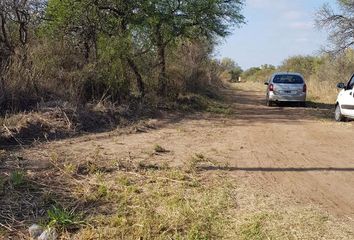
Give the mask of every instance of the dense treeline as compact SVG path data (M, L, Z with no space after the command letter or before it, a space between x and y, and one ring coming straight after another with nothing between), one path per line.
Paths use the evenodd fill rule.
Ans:
M200 87L204 88L218 79L220 64L210 58L218 38L227 36L231 28L243 24L244 18L241 14L243 0L194 0L190 1L180 0L155 0L151 1L137 0L130 1L112 0L20 0L18 1L1 1L0 6L0 55L1 101L2 109L12 109L20 107L27 107L39 101L58 100L58 99L80 103L102 98L106 98L112 101L123 101L135 98L142 100L155 96L172 98L185 91L197 91Z

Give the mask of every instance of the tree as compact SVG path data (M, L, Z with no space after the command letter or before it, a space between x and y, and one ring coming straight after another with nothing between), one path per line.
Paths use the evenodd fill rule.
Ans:
M141 5L141 17L144 19L142 27L142 31L148 31L151 43L156 48L159 70L159 93L166 96L167 90L166 55L166 49L168 45L181 38L196 39L206 39L211 40L217 36L224 37L228 35L231 27L238 26L244 22L244 18L241 13L243 2L242 0L155 0L150 1L144 1Z
M323 29L327 29L329 32L329 40L331 43L329 50L325 50L331 53L338 54L351 47L354 46L354 2L351 0L337 0L337 3L340 10L337 12L327 4L322 7L317 14L317 18L316 22L319 27Z
M94 5L89 2L84 0L49 0L47 9L46 10L46 18L47 20L44 26L45 35L58 39L69 38L72 44L81 49L85 59L88 63L91 55L96 55L97 47L98 16Z
M10 62L11 58L15 55L17 50L18 56L23 63L26 62L27 56L27 46L29 42L31 33L34 32L38 25L38 21L42 16L45 5L44 0L18 0L14 1L0 1L0 79L1 87L4 87L4 78L6 70Z
M294 56L287 59L283 61L282 65L278 69L282 71L294 72L298 72L302 74L307 78L308 77L317 71L322 61L321 57L313 56L303 56L299 55L301 56Z
M119 67L124 73L125 78L128 78L127 70L125 66L126 64L135 76L139 93L142 97L145 92L145 88L143 80L138 67L133 58L133 25L136 21L134 12L137 7L137 1L93 0L50 0L48 4L47 15L49 20L46 27L55 37L60 36L71 37L78 47L82 48L84 53L85 58L88 62L92 54L96 58L100 58L99 54L99 41L106 45L108 44L108 40L115 42L119 47L113 50L115 53L110 55L118 56L122 63ZM107 49L105 45L101 49ZM102 55L106 54L101 52Z
M121 0L116 1L112 0L102 0L104 1L91 0L98 8L101 14L100 19L104 19L103 23L104 23L103 29L105 34L117 36L121 40L122 44L123 51L121 51L121 57L128 65L134 74L135 76L138 89L141 96L144 96L145 92L145 85L141 74L139 68L134 59L134 35L137 26L140 26L143 19L139 18L139 14L141 1L137 0L133 0L129 1Z
M168 84L166 51L179 42L188 39L212 41L217 37L223 37L228 35L231 27L238 26L243 23L244 19L240 12L243 5L243 0L134 0L130 1L120 0L49 0L47 11L48 21L47 28L56 30L52 35L70 37L77 45L85 50L85 56L88 60L91 52L101 53L105 46L100 46L99 42L107 43L107 39L115 43L116 49L109 49L113 56L117 56L122 62L119 68L126 72L125 64L130 68L130 72L134 74L139 92L144 96L145 86L141 69L145 67L136 63L144 61L144 55L155 56L156 64L150 68L158 68L158 93L166 97ZM122 74L127 77L129 73Z
M238 80L241 75L243 71L241 67L233 60L229 58L223 58L220 63L222 70L228 74L231 81L235 81Z

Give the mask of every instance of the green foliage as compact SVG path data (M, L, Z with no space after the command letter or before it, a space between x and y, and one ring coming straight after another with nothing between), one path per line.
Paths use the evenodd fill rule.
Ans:
M295 56L289 58L285 60L281 66L279 68L280 71L291 72L297 72L302 74L306 78L318 71L322 63L323 65L323 58L316 56Z
M95 197L99 198L102 198L107 196L108 194L108 190L107 186L106 186L102 184L100 185L99 186L97 190L97 196Z
M41 30L44 35L49 36L57 39L59 37L69 36L79 38L79 37L86 38L90 37L89 34L93 34L94 29L97 25L96 21L98 17L95 6L88 1L84 0L49 0L47 4L46 12L46 17L50 21L44 21Z
M282 65L276 68L270 65L264 65L260 67L254 67L247 70L242 74L243 80L248 81L260 82L261 83L267 80L275 72L282 71L297 72L303 75L308 85L308 99L311 101L319 101L322 103L335 103L338 92L335 85L339 82L347 82L353 73L354 55L354 50L348 49L341 55L335 58L328 54L323 54L316 56L297 56L291 57L283 61Z
M220 63L220 65L224 75L228 75L227 77L228 79L226 80L233 82L237 81L243 72L242 68L240 66L239 67L235 61L229 58L223 58Z
M12 172L10 176L10 183L11 183L13 187L17 188L21 186L25 183L25 173L22 171L17 170L13 172Z
M253 67L249 69L244 71L242 75L241 75L243 80L248 81L260 82L264 82L268 80L271 75L276 69L273 65L268 65L266 64L259 67Z
M70 212L65 209L60 207L52 206L52 208L47 211L48 216L49 220L48 226L51 227L57 227L63 229L68 229L74 227L78 225L83 224L83 222L78 220L79 219L77 215L76 216L74 212Z
M25 48L14 47L19 54L11 62L6 58L5 64L10 63L9 67L3 67L0 58L0 71L6 71L4 79L7 104L16 105L16 98L24 98L23 103L28 95L33 99L33 105L42 100L62 100L78 103L85 103L89 101L108 100L122 102L135 98L147 101L156 101L164 96L175 100L179 93L191 91L203 91L219 80L218 65L213 62L210 55L218 37L224 37L229 34L231 29L244 23L244 18L241 12L244 2L240 0L225 1L221 0L181 0L126 1L118 0L106 0L102 1L88 0L48 0L40 13L31 10L30 1L24 3L30 19L36 19L36 21L28 25L29 32L33 33ZM240 68L236 66L228 71L231 79L236 79L240 73ZM164 94L160 93L162 84Z
M153 1L145 1L141 6L141 11L143 20L141 28L148 33L149 40L152 46L156 46L156 54L158 59L159 75L159 93L163 95L167 95L167 90L168 78L166 70L166 49L171 43L175 43L180 39L189 39L200 40L205 39L212 42L217 37L224 37L228 35L231 27L237 25L244 23L244 18L240 12L243 5L243 1L237 0L228 1L218 0L207 1L201 0L184 1L174 0L155 0Z

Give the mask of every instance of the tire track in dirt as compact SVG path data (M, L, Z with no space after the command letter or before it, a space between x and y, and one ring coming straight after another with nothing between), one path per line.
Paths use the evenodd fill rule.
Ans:
M341 147L345 145L351 146L354 142L350 132L342 131L345 129L352 129L351 122L343 125L332 122L323 122L312 118L311 109L299 109L296 118L292 116L293 108L282 108L283 113L281 117L277 119L275 112L273 121L263 121L263 131L257 131L249 129L249 140L252 144L252 148L264 153L261 161L258 160L254 163L263 169L274 168L269 171L264 170L262 176L255 178L258 184L268 186L269 191L274 191L284 192L303 202L308 202L321 205L326 209L338 215L353 218L354 197L353 193L354 181L353 183L354 176L353 172L354 160L352 153L342 151ZM254 110L259 113L268 112L268 109L263 107L262 104L254 104ZM261 93L254 92L254 98L262 98ZM261 157L252 155L251 158L258 159ZM244 167L251 168L255 166L250 164ZM279 122L279 119L288 120ZM337 171L330 168L339 168ZM238 94L244 94L240 91ZM299 118L301 115L303 119Z

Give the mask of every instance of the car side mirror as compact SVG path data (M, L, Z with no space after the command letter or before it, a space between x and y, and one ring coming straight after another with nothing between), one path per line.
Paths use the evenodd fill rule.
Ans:
M337 86L337 88L342 89L346 89L346 85L343 83L338 83Z
M268 86L269 84L270 83L266 82L263 84Z

